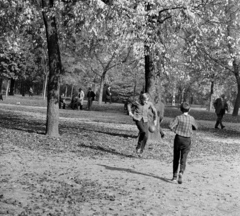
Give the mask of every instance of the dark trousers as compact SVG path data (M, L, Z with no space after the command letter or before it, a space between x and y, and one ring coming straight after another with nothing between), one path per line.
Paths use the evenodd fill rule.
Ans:
M105 102L106 104L109 100L110 105L112 102L112 97L110 96L106 96L105 98Z
M135 121L136 123L136 125L139 131L139 136L137 145L136 150L141 149L141 151L142 153L146 145L148 138L148 123L143 121L143 119L139 120L141 121Z
M190 150L191 144L191 138L189 137L184 137L177 135L176 135L174 140L174 144L173 161L173 176L176 177L178 172L179 163L180 161L180 172L184 173L186 166L187 156Z
M216 129L220 123L221 128L223 128L222 120L224 115L225 114L219 113L221 114L217 114L217 118L215 126Z
M90 98L88 98L88 105L87 106L88 110L91 110L92 102L93 101L92 97Z

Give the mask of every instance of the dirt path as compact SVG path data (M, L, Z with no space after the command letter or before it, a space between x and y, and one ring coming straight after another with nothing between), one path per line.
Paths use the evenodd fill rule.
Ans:
M0 214L5 215L38 215L132 215L204 215L209 215L223 216L227 215L236 216L240 215L240 181L239 158L217 157L200 158L197 160L189 160L186 173L184 177L184 181L182 185L170 183L172 163L163 163L156 160L129 158L123 159L113 155L112 160L97 158L77 158L74 153L48 154L22 149L8 143L3 145L1 159L1 177Z
M148 216L152 215L177 216L240 216L240 155L232 155L222 154L211 156L199 155L199 157L189 158L182 185L174 184L170 181L172 174L172 165L171 158L163 162L155 159L123 157L117 154L112 154L105 156L78 157L77 150L57 152L25 148L16 145L23 140L10 142L7 137L12 135L10 130L9 134L0 134L0 175L0 215L27 215L37 215L42 216L59 215L74 216L111 215L120 216L125 215ZM209 141L230 145L239 144L239 137L226 137L216 136L203 131L198 131L198 145ZM61 118L62 121L80 121L85 124L98 126L102 128L121 129L137 131L135 125L98 122L79 118L74 120L69 118ZM198 121L202 126L212 128L212 122ZM44 119L44 114L38 113L32 114L31 118ZM171 143L174 135L166 129L166 137L170 137ZM230 128L234 128L238 125L226 124ZM30 132L22 137L31 136ZM30 113L21 112L22 116Z

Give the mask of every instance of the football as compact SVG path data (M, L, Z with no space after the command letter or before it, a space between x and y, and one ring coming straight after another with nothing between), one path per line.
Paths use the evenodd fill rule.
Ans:
M156 131L156 127L154 125L150 125L149 127L149 131L152 133Z

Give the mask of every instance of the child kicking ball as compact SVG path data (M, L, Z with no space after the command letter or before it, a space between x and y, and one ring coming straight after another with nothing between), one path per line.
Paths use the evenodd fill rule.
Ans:
M183 178L183 174L185 170L186 166L187 156L190 150L191 146L191 141L192 131L197 129L198 128L197 124L195 120L192 116L188 114L190 107L188 103L184 102L183 102L180 107L182 114L178 116L170 123L169 127L176 135L174 141L173 162L173 177L172 181L175 182L179 182L177 183L182 184ZM179 162L180 162L180 166L179 175L178 173Z

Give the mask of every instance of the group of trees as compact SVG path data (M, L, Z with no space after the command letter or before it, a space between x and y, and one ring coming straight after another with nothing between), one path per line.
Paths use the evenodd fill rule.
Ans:
M79 85L87 87L93 85L98 87L99 101L101 105L104 84L110 84L118 91L120 96L125 95L131 91L133 95L144 88L151 96L157 107L161 108L161 101L163 97L168 102L188 100L190 102L206 103L210 109L213 99L217 94L225 93L234 105L233 115L237 115L240 103L240 78L239 73L240 55L239 50L240 36L240 2L236 0L141 0L33 0L2 0L0 4L0 37L2 42L0 46L0 68L1 84L3 79L9 80L10 90L16 80L23 94L30 86L38 85L43 95L48 94L47 126L46 131L48 135L58 136L58 102L60 86L65 86L65 92L69 92L68 88Z

